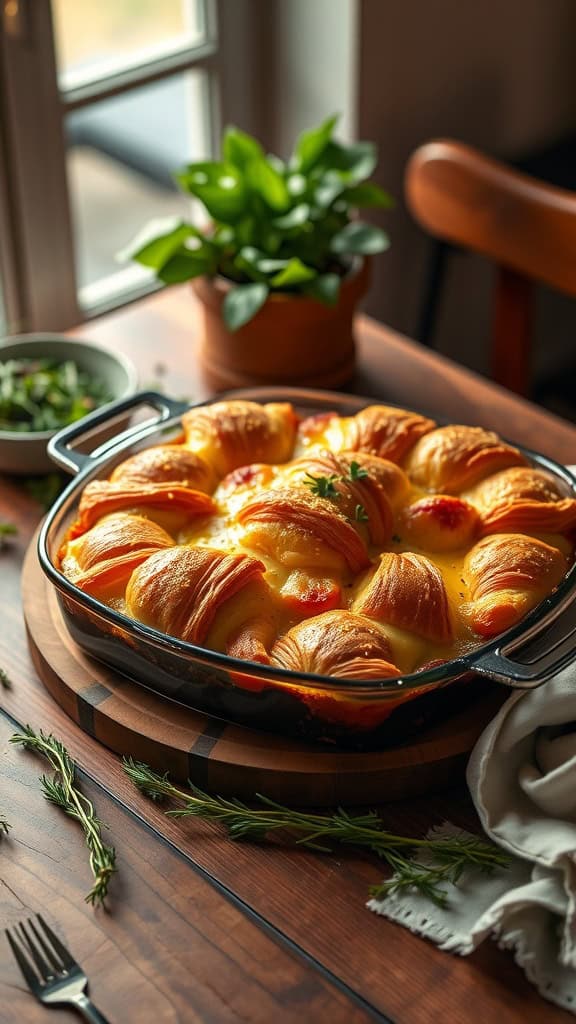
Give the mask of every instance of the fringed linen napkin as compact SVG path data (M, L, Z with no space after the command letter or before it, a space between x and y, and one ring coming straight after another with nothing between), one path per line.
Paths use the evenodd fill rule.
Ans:
M500 946L510 949L530 980L544 997L576 1014L576 665L571 666L537 690L514 693L482 734L473 751L467 770L467 783L486 834L511 854L510 866L489 876L468 869L456 886L447 886L448 904L445 910L416 895L391 896L367 903L370 909L437 943L444 950L467 956L487 937L494 937ZM448 823L433 831L437 835L459 832Z

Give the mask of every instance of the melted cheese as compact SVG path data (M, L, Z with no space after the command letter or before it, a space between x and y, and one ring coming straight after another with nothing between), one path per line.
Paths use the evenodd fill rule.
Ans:
M370 542L376 533L362 520L363 506L352 507L345 491L355 479L334 474L336 492L320 499L313 494L315 474L306 475L305 462L308 452L312 467L322 465L322 450L332 448L341 460L342 472L349 475L351 464L358 472L359 462L346 448L351 438L360 446L366 424L356 429L353 416L342 420L334 414L314 421L290 441L293 461L285 463L286 449L273 437L284 464L280 467L256 462L264 450L261 438L254 449L255 462L229 472L230 460L225 464L215 456L208 469L220 480L213 492L210 513L199 507L195 515L169 508L133 505L123 511L153 521L170 534L177 548L202 549L255 559L260 563L260 579L250 581L216 612L205 643L213 649L226 651L234 637L252 628L262 648L271 653L277 641L304 620L323 612L323 599L332 624L338 622L338 612L357 614L354 606L372 576L383 552L416 554L440 573L445 615L447 606L449 626L442 635L452 638L443 642L422 634L417 623L404 613L402 625L363 616L386 637L399 675L417 671L431 662L446 661L469 652L483 642L464 611L470 601L471 585L464 572L467 555L481 535L481 519L470 528L478 531L467 547L436 551L417 547L402 533L403 513L414 503L431 495L430 481L423 478L420 462L414 478L395 468L386 472L380 455L366 454L361 471L369 473L371 488L382 487L382 502L389 502L390 512L381 529L391 533L380 546ZM81 587L83 534L69 537L62 551L61 564L64 574ZM435 431L433 422L405 414L413 435L412 450L427 449L443 431ZM565 534L532 534L539 540L559 550L569 563L573 557L573 543ZM126 613L125 593L116 584L97 596L115 610ZM249 435L233 443L227 435L230 451L250 452ZM466 431L462 427L458 460L465 458ZM445 473L449 472L446 444L439 453ZM489 436L498 453L514 452ZM496 461L493 468L487 461L487 479L502 466ZM372 413L382 435L382 414ZM202 448L202 457L210 461L210 444ZM410 451L401 458L407 468L411 465ZM290 419L285 407L278 407L287 423ZM191 448L192 427L189 421L187 443ZM326 528L326 517L332 516L333 528ZM286 495L294 494L293 509ZM298 509L305 506L306 512L300 519ZM462 543L462 536L454 534L455 543ZM238 418L227 424L232 431ZM213 430L218 418L209 419ZM166 579L167 595L172 582ZM417 537L426 539L426 530Z

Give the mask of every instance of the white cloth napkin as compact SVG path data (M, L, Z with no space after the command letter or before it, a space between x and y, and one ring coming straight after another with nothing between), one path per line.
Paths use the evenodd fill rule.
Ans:
M486 834L512 854L510 868L490 876L467 870L457 887L448 886L449 908L441 909L418 895L393 896L367 903L370 909L437 943L443 949L466 956L489 936L509 950L544 997L576 1014L576 663L542 686L530 692L515 691L483 733L473 750L467 772L468 786ZM447 823L433 832L454 834L455 828Z

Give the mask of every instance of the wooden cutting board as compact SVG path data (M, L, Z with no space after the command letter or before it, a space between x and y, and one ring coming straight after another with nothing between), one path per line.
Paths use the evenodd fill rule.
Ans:
M303 806L360 805L385 802L436 791L462 782L466 759L480 733L506 697L506 690L487 685L487 691L464 710L449 717L441 724L423 731L418 737L392 749L367 753L346 751L241 727L203 714L156 695L135 682L84 654L68 634L53 588L38 565L35 539L27 552L22 575L23 606L31 655L39 677L53 697L83 730L120 755L131 755L183 782L187 779L211 792L251 799L257 792L281 802Z

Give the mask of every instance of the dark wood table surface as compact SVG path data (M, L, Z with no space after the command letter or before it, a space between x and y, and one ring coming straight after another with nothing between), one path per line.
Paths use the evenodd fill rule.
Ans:
M3 478L0 483L0 517L17 523L18 537L0 554L0 663L13 681L13 689L0 693L0 806L14 826L10 838L0 845L0 923L3 927L40 910L67 941L91 978L91 995L112 1023L326 1021L353 1024L373 1020L420 1024L436 1021L458 1024L480 1018L510 1024L571 1021L571 1016L541 999L508 955L489 942L469 958L454 957L364 909L368 887L382 876L377 861L351 854L326 857L302 851L232 844L216 825L170 819L136 792L121 771L118 757L84 734L49 697L35 675L27 649L20 594L20 572L25 551L42 512L20 480ZM355 391L460 421L481 424L565 462L576 462L576 428L365 318L358 319L359 362ZM170 289L77 329L78 335L125 351L139 366L143 387L160 380L167 394L197 398L208 395L195 361L195 310L188 287ZM90 879L78 827L42 798L37 781L42 765L35 757L8 744L15 726L26 722L57 734L80 765L83 784L112 833L120 867L107 910L95 912L82 901ZM397 830L419 834L443 818L474 828L474 814L461 779L454 779L454 789L439 796L383 806L386 821ZM28 993L5 941L0 937L0 1022L76 1020L68 1011L41 1009Z

